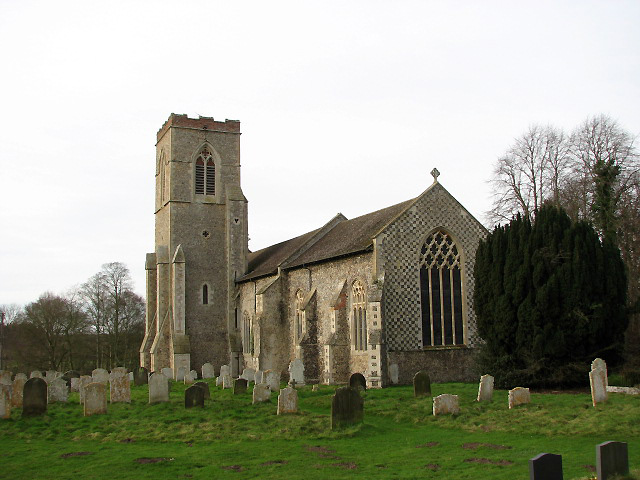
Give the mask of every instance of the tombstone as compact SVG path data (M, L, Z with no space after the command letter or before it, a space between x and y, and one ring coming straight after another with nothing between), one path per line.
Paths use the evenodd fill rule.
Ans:
M131 403L131 396L130 379L128 373L125 371L113 369L110 378L110 403Z
M351 387L339 387L336 391L332 399L331 420L331 429L334 430L345 426L363 422L363 411L364 401L359 393L359 389Z
M81 376L79 380L79 403L82 405L84 402L84 388L89 384L93 382L93 378L90 376Z
M529 460L529 466L530 480L563 480L562 463L562 456L548 453L542 453Z
M592 403L594 407L599 403L603 403L607 401L608 397L607 388L607 375L606 370L598 369L589 372L590 388L591 389Z
M66 381L60 377L50 381L48 385L48 403L52 404L58 402L66 403L68 399L69 390Z
M222 376L217 376L219 377L216 377L215 385L218 386L222 386L223 378Z
M366 390L366 380L364 376L360 373L355 373L350 376L349 383L349 387L361 390Z
M30 378L43 378L42 372L40 371L32 371L30 375Z
M296 389L289 386L284 389L280 390L280 393L278 397L277 415L292 413L297 413L298 409L298 394Z
M204 395L204 399L208 401L211 397L210 396L210 390L209 385L205 382L200 381L195 383L194 382L194 386L197 386L203 389Z
M11 389L13 387L5 384L0 384L0 418L5 419L9 419L11 416L12 404Z
M264 375L262 370L256 370L255 374L254 379L255 384L265 383L264 380Z
M278 371L271 370L267 370L263 372L263 382L270 386L271 391L279 391L280 387L281 379L281 373Z
M389 366L389 375L391 383L396 384L398 384L399 380L399 369L398 364L394 363Z
M255 383L255 370L250 368L244 368L243 372L240 378L243 378L247 380L247 382L251 382Z
M12 374L10 371L0 370L0 384L8 385L12 385Z
M477 398L478 402L492 401L493 390L494 386L494 377L490 375L482 375L480 380Z
M304 368L304 364L302 360L297 358L290 362L289 367L289 382L290 384L295 382L295 385L300 386L305 386Z
M169 402L169 380L164 374L160 373L155 373L150 376L149 381L149 404L159 403L164 402Z
M71 378L70 380L71 382L70 387L70 391L73 392L79 392L80 380L79 376L78 378Z
M84 416L88 416L107 413L107 408L106 385L101 382L92 382L84 387Z
M596 446L596 468L598 480L606 480L614 476L621 475L629 475L628 446L626 442L607 441Z
M80 373L74 370L69 370L64 373L62 377L67 383L68 388L71 388L71 380L74 378L78 378L80 377Z
M187 368L183 366L179 367L178 367L176 371L174 380L177 382L183 382L186 374L188 373Z
M106 370L102 368L97 368L92 371L92 378L93 382L91 383L102 383L106 386L108 384L109 380L109 372Z
M170 367L166 367L161 369L161 373L168 379L170 380L173 379L173 369L170 368Z
M232 388L233 388L233 377L230 375L224 375L222 382L223 389Z
M222 365L220 368L220 377L224 377L226 375L231 375L231 368L227 365Z
M243 378L239 378L233 381L233 393L234 395L243 394L247 393L247 389L248 381Z
M197 375L193 375L194 371L189 371L184 377L184 383L187 385L193 384L197 378Z
M529 388L517 387L508 391L508 408L511 409L517 406L530 403L530 393Z
M213 365L210 363L206 363L202 366L201 370L202 378L203 379L215 378L215 371Z
M24 385L27 380L27 376L22 373L18 373L15 377L12 386L11 398L12 406L17 408L21 408L22 406L23 393Z
M204 407L204 392L202 388L198 386L192 385L185 390L185 408Z
M54 380L60 376L62 375L57 372L58 371L52 370L47 370L45 373L44 380L49 384Z
M425 396L432 396L431 389L431 382L430 377L425 370L420 370L415 374L413 378L414 392L414 397Z
M144 367L137 367L133 372L133 382L135 386L139 386L143 385L148 384L148 380L149 374L148 370Z
M34 377L25 382L23 390L23 399L22 416L34 416L43 415L47 410L47 385L44 379L38 377Z
M132 383L134 382L134 374L133 372L129 372L128 376L131 384Z
M433 415L436 416L440 415L449 414L455 415L459 414L459 399L458 395L442 394L433 398Z
M252 404L260 403L270 401L271 391L268 385L263 383L254 385L253 394Z

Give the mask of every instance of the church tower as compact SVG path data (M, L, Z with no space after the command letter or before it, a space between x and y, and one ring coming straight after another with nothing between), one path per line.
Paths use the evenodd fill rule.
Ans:
M241 190L240 175L240 122L231 120L219 121L206 117L190 118L185 115L172 114L157 134L156 154L155 237L155 251L146 257L147 290L146 334L140 350L140 365L154 371L170 366L176 374L181 367L187 370L200 368L206 361L215 365L232 364L238 350L236 345L235 280L246 272L248 247L247 202Z

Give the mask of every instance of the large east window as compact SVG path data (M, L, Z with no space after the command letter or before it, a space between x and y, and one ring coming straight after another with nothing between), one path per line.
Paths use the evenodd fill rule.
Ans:
M462 267L460 250L450 235L446 231L438 230L429 235L421 249L420 256L420 278L423 346L427 347L431 346L460 345L464 344L464 336L462 298Z
M215 165L212 154L207 147L204 147L196 159L195 168L195 193L198 195L215 195Z

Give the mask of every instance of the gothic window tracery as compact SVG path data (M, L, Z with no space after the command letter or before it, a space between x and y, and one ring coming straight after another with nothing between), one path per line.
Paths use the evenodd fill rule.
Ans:
M462 270L461 251L451 236L443 230L437 230L428 236L421 249L420 256L420 278L423 346L464 345L464 335L462 293Z
M198 195L215 195L215 163L211 152L205 145L196 159L195 166L195 193Z
M364 286L360 280L356 280L352 285L351 300L352 332L352 340L355 350L363 351L367 350L367 334L366 311L366 294Z
M301 290L298 290L296 294L295 308L295 312L294 333L295 343L298 343L302 340L304 332L305 312L303 309L304 296Z

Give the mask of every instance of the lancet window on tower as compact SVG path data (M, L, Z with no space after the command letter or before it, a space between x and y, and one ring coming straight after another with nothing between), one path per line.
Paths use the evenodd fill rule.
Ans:
M357 279L352 286L351 304L352 324L352 340L355 350L363 351L367 350L367 333L366 310L366 293L363 284Z
M429 235L421 248L420 257L420 279L422 314L422 333L424 346L464 345L464 333L462 303L462 266L460 249L449 234L442 230L438 230Z
M212 154L207 147L204 147L196 159L195 168L195 193L198 195L215 195L215 165Z

